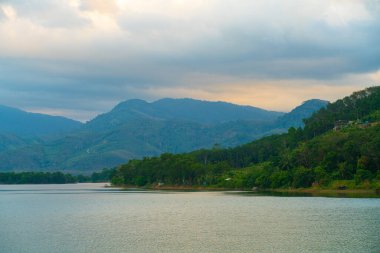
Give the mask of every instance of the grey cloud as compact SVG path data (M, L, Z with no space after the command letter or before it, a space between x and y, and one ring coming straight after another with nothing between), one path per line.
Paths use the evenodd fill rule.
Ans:
M180 19L152 13L147 16L143 14L132 14L128 13L120 16L117 19L119 25L123 29L134 34L140 34L144 35L155 34L170 33L175 30L180 33L184 26L185 25L189 25L188 23Z
M380 52L378 44L379 36L375 31L379 31L380 22L378 13L372 11L372 20L349 24L345 27L335 27L329 26L321 20L292 20L292 25L280 24L284 17L280 17L274 25L271 19L277 17L267 17L267 20L252 20L250 25L248 17L247 23L222 23L216 27L211 27L213 22L202 24L202 21L194 20L193 24L185 19L163 17L152 15L146 17L141 14L136 16L127 15L119 17L119 24L130 33L137 36L144 33L151 41L152 51L157 47L165 48L165 42L168 47L166 53L159 55L157 60L163 69L174 67L184 72L189 71L217 74L243 75L259 78L263 77L282 78L307 78L320 80L339 77L349 74L370 72L380 68ZM193 44L187 45L181 41L182 37L188 38L189 41L194 40ZM201 30L202 26L210 25L210 30L214 29L214 33ZM199 34L191 34L194 27L200 29ZM292 17L291 13L284 16Z
M322 27L313 27L309 32L317 32L321 41L313 41L307 38L307 33L304 38L300 37L295 38L285 34L282 38L275 40L266 40L259 34L242 34L235 30L224 31L223 36L214 40L208 41L196 49L191 50L188 55L182 55L176 59L174 64L183 66L196 71L206 71L218 73L241 74L251 76L269 76L279 78L301 78L324 79L333 78L352 73L364 73L380 69L380 49L378 43L380 33L373 33L377 30L380 31L379 22L356 28L351 31L338 31Z
M49 61L49 65L55 65L61 69L61 73L52 72L48 72L43 68L39 68L40 61L36 60L16 60L4 59L0 61L0 97L1 104L4 104L24 108L41 108L41 107L71 110L78 110L79 107L81 111L101 113L105 111L105 107L109 109L121 100L138 97L142 96L125 84L132 84L135 80L129 80L124 77L122 79L109 76L93 76L89 73L96 73L96 69L86 72L78 72L74 74L64 70L65 68L72 69L72 64L67 62L57 62ZM45 61L42 65L46 65Z

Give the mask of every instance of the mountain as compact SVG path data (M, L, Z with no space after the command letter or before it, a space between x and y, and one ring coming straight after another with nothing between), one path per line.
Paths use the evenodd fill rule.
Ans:
M289 128L287 133L269 136L234 148L218 148L198 150L190 153L178 154L163 154L158 157L145 158L131 161L118 167L112 179L113 184L120 185L124 184L141 186L146 185L155 186L159 183L169 185L189 185L247 189L258 188L285 188L326 187L336 189L373 189L373 193L380 188L380 86L363 90L325 106L304 121L304 128ZM292 110L293 114L303 109ZM320 104L319 100L310 102ZM288 118L299 118L292 115Z
M54 134L64 134L79 128L83 124L79 122L69 119L62 117L56 116L52 116L43 114L26 112L19 109L14 108L6 106L0 105L0 134L12 134L21 137L40 137L49 135Z
M129 122L141 120L154 121L176 121L196 123L202 125L214 125L233 121L242 120L265 122L273 121L285 113L264 110L250 106L242 106L224 102L216 102L204 101L186 98L184 99L172 99L166 98L150 103L143 100L136 99L128 100L117 105L114 109L107 113L100 115L86 124L86 127L90 129L101 130L119 126Z
M0 152L6 152L30 146L43 145L43 143L52 139L58 138L72 131L79 129L83 125L80 122L69 119L63 117L53 116L43 114L26 112L16 108L0 105Z
M81 171L94 171L106 167L112 167L133 159L149 156L156 156L166 152L179 153L216 146L221 147L233 147L259 138L265 135L286 131L283 126L276 123L279 117L284 117L288 114L270 111L248 106L242 106L221 102L212 102L189 99L164 99L151 103L135 99L122 102L109 112L100 115L85 124L78 129L67 134L63 137L46 142L0 152L0 170L52 170ZM305 106L304 110L299 110L303 115L296 118L298 111L291 112L293 116L288 124L298 127L306 110L310 116L317 108Z
M280 117L276 120L276 124L277 126L287 130L288 128L292 127L299 128L297 127L302 127L304 126L303 119L309 118L312 114L320 109L325 107L327 106L329 102L324 100L315 99L311 99L304 102L299 106L295 108L290 112Z

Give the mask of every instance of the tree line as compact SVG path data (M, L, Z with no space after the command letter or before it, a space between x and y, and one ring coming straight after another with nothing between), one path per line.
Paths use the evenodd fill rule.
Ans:
M56 172L4 172L0 173L0 184L65 184L70 183L93 182L108 182L113 175L116 169L104 169L99 172L95 172L88 176L84 175L73 175L68 173Z

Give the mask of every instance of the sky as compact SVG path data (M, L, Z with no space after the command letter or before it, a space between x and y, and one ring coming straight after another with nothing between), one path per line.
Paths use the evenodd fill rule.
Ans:
M288 111L308 99L316 98L334 101L361 89L380 84L380 0L238 0L23 0L0 0L0 104L20 108L28 111L59 115L87 122L96 115L108 111L121 101L136 98L152 101L166 97L179 98L188 97L205 100L224 101L279 111Z

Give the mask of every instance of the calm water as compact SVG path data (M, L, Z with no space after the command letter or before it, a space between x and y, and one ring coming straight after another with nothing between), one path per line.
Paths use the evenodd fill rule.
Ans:
M278 197L236 194L225 192L159 192L123 191L102 188L103 184L79 184L75 185L27 185L8 186L0 185L0 253L27 252L151 252L356 252L380 252L380 199L375 199L308 197Z

